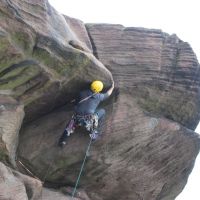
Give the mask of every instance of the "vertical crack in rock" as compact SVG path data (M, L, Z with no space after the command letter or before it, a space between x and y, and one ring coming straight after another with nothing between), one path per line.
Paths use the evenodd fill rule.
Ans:
M88 36L90 40L92 47L94 56L98 59L99 59L97 49L95 45L95 43L87 27L87 23L85 26L85 27L87 31Z

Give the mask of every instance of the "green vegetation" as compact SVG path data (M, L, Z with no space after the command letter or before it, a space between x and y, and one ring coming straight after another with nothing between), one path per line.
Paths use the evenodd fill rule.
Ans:
M4 37L1 37L0 40L0 52L1 54L0 55L2 55L3 52L7 49L8 49L8 48L10 44L8 40ZM2 57L3 56L1 56L1 57Z
M12 45L8 39L9 38L4 37L0 37L0 72L1 72L11 65L16 63L20 61L21 59L22 61L23 55L21 53L16 50L14 46L12 46Z
M15 76L20 75L20 73L24 71L25 67L23 66L24 67L17 68L7 73L3 76L1 77L1 81L2 80L15 77Z
M31 42L32 41L29 35L27 35L29 34L24 32L20 31L22 32L14 32L11 34L11 38L14 43L18 46L23 49L25 54L27 54L31 52L32 51L32 47Z
M47 50L40 48L37 47L34 49L33 56L36 58L41 61L46 65L50 67L55 65L59 65L60 64L59 62L61 61L57 60L56 61L56 57L55 59L54 56L50 54Z
M7 153L6 155L5 150L0 148L0 161L4 163L9 163L9 159Z

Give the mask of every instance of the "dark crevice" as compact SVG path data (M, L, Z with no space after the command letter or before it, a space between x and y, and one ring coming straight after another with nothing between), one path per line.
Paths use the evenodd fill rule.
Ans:
M85 51L84 48L77 43L75 42L77 41L71 40L67 43L70 45L74 48L82 51Z
M18 9L16 9L10 0L6 0L7 3L9 7L13 12L17 18L21 18L21 14L20 16Z
M1 72L0 73L0 77L2 77L6 74L12 71L13 70L17 69L18 68L23 67L27 65L33 66L31 65L36 65L39 63L33 60L26 60L19 63L15 64L14 64L10 66Z
M24 68L20 73L20 75L19 74L11 76L11 77L0 79L0 84L6 84L11 81L13 81L19 77L21 75L23 75L23 74L26 70L26 68Z
M90 40L92 47L94 56L98 59L99 59L99 56L98 55L96 46L92 37L87 26L85 25L86 30L88 34L88 36Z

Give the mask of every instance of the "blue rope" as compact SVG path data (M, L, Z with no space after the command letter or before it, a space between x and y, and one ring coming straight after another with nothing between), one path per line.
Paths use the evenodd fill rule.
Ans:
M85 164L86 158L87 158L90 147L91 146L92 138L91 138L87 148L83 162L78 176L74 189L72 195L72 200L74 196L79 182L80 180L81 175Z

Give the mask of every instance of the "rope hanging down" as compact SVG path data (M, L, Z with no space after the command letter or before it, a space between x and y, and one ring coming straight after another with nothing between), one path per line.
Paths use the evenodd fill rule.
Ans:
M81 175L85 164L86 159L88 155L90 147L92 142L92 138L90 138L90 141L87 148L84 159L82 163L80 171L77 179L76 182L74 189L72 193L72 196L71 196L73 200L77 187L80 180Z
M84 159L82 163L80 171L77 179L76 182L74 189L72 193L72 198L73 200L78 186L79 180L80 182L81 175L83 171L84 166L86 161L86 159L89 154L90 147L92 142L92 138L91 137L85 154L85 155ZM44 174L43 180L41 180L37 177L29 170L25 167L23 163L19 160L18 161L23 167L25 170L35 178L41 181L42 182L42 186L43 185L46 179L48 172L49 174L50 167L51 169L53 162L54 164L54 158L49 165L47 170L46 171L45 176ZM42 192L41 197L43 197L43 193Z

